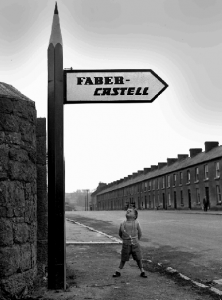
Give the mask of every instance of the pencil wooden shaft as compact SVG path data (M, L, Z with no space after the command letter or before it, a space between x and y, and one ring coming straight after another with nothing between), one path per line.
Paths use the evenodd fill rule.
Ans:
M63 49L61 43L54 44L50 43L48 50L48 285L49 289L65 289L66 283L66 278L65 247L65 184L64 159L63 126Z

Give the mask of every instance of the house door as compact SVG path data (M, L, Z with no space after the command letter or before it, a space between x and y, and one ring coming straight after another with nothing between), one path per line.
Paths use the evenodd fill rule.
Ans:
M165 199L165 194L163 192L162 196L163 194L163 208L167 210L167 207Z
M188 205L190 210L192 208L191 203L191 193L189 188L188 191Z
M176 191L174 191L174 208L177 209L177 204Z
M209 187L205 187L205 190L206 200L209 206L208 206L210 209L210 202L209 191Z

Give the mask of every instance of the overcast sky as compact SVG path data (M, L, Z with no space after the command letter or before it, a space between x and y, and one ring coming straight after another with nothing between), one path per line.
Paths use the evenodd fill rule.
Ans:
M218 141L221 145L222 120L222 0L68 0L59 0L58 5L63 42L64 60L64 68L85 69L153 69L169 86L153 103L141 104L72 104L65 106L65 128L66 192L72 192L78 189L95 189L99 182L109 183L122 178L145 168L181 154L189 154L189 148L204 148L204 141ZM55 1L49 0L0 0L0 81L10 84L35 101L38 117L47 117L47 51L51 30Z

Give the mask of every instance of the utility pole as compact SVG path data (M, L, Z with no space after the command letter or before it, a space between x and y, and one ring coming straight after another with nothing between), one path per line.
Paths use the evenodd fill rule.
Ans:
M89 189L86 190L87 194L87 211L89 210L88 207L89 209L88 200L88 193Z
M66 269L65 246L65 174L63 136L63 69L63 46L58 11L56 2L54 13L51 34L48 49L48 131L48 289L66 289Z

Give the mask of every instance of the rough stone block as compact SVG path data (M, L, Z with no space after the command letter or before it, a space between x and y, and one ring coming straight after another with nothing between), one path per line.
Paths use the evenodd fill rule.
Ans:
M10 145L22 145L21 134L20 132L6 132L5 135L4 142Z
M43 137L45 136L46 138L46 118L37 118L36 136L39 137Z
M18 118L15 116L10 114L6 114L0 113L0 125L4 132L5 131L14 132L18 132L19 130Z
M5 139L5 133L4 132L0 132L0 144L4 143Z
M34 181L32 181L31 184L31 190L34 196L37 192L37 184L36 180Z
M8 168L9 156L9 150L6 148L0 148L0 175L2 178L1 174L4 173L8 174L7 173Z
M7 114L12 113L13 108L12 101L10 99L6 98L0 98L0 112L3 113Z
M18 180L28 182L32 182L37 177L36 166L33 164L29 162L30 163L23 163L15 161L9 161L9 171L8 169L9 177L13 180Z
M19 244L26 243L28 241L30 234L30 230L29 226L25 223L17 223L19 224L14 224L13 228L14 234L14 242L17 243L21 243Z
M9 152L9 158L14 161L22 162L26 162L30 160L29 159L27 151L20 149L11 149Z
M44 241L38 241L37 244L37 260L38 272L43 274L45 273L45 269L48 265L48 241L46 240Z
M1 202L1 197L2 195L2 200L6 202L7 207L14 208L21 208L25 207L25 199L23 183L22 183L18 181L8 181L7 183L6 181L2 187L0 182L0 189L2 190L2 194L0 191L0 200Z
M35 243L37 239L37 224L38 223L34 222L30 225L30 231L29 242L31 243Z
M0 206L0 218L3 217L7 217L7 208L2 206ZM0 234L1 236L1 232Z
M48 205L46 191L42 190L40 190L39 192L38 190L37 197L37 212L38 216L47 215L48 211Z
M36 221L37 215L37 209L36 204L30 201L26 201L25 212L25 222L29 223L33 223L31 222Z
M13 113L17 116L24 119L27 119L28 121L33 123L36 122L36 114L35 105L33 105L26 102L28 101L14 101L13 104Z
M29 158L32 163L36 164L37 157L36 150L35 148L34 150L30 150L29 153Z
M46 165L46 137L38 137L37 140L37 164L44 165Z
M2 280L1 284L2 288L6 295L11 295L12 300L17 298L15 296L20 294L26 286L29 289L31 289L33 285L33 282L35 278L36 274L36 269L31 269L23 273L14 274L14 275L8 278Z
M17 245L15 245L11 247L4 247L0 248L0 277L3 278L17 272L17 271L19 267L20 255L20 247Z
M19 125L19 129L22 135L22 140L29 142L34 145L33 143L34 139L36 142L36 128L33 124L29 124L31 123L25 120L21 119L20 120Z
M46 182L47 178L45 177L47 177L46 166L37 165L37 192L41 191L45 191L45 193L47 188L47 184Z
M32 254L31 245L27 243L23 245L21 245L20 252L20 261L19 265L21 272L25 271L26 270L31 269L31 264Z
M0 218L0 246L8 246L13 244L13 226L11 221L6 219L7 218Z
M12 218L14 215L13 208L11 207L7 207L7 216L8 218Z
M31 245L31 264L32 268L35 267L36 267L37 263L37 244L35 241L35 244Z
M7 182L4 181L0 181L0 205L5 206L6 206L7 200Z
M38 215L38 230L37 232L38 240L47 240L48 236L48 217L46 214L45 216L44 216L39 217Z

